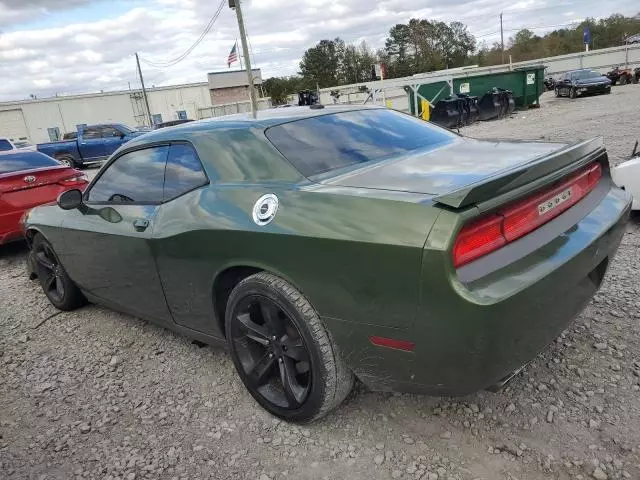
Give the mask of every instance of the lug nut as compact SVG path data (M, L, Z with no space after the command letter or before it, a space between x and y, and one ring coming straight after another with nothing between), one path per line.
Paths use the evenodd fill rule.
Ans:
M271 358L275 357L274 356L274 354L273 353L269 353L268 357Z

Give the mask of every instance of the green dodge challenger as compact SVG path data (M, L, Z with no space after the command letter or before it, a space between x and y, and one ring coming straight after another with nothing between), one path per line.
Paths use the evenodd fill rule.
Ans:
M22 221L31 249L28 265L49 299L58 309L71 310L91 301L140 317L207 343L225 343L247 391L268 411L291 422L309 422L331 411L348 395L356 377L372 389L456 396L502 385L565 328L597 291L622 238L630 209L630 195L612 185L606 151L600 139L569 144L470 140L407 115L383 108L314 106L260 111L255 120L246 114L216 118L152 132L128 142L110 158L84 193L74 189L61 195L57 204L36 208Z

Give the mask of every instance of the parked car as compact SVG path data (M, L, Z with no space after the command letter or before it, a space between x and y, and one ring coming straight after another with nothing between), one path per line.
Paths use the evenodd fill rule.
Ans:
M629 84L633 82L633 73L632 69L628 68L623 68L617 67L612 70L605 75L611 82L611 84L615 86L618 82L621 85Z
M54 159L36 151L18 149L9 151L0 152L0 245L23 238L19 223L21 218L27 210L33 207L49 203L54 203L60 194L70 189L83 189L88 183L86 176L81 172L67 166L62 165Z
M638 148L639 144L637 141L630 159L624 162L619 164L611 169L611 175L616 185L630 193L633 198L632 210L640 210L640 151Z
M602 75L598 72L588 69L582 69L566 73L560 80L556 82L555 89L555 93L556 97L566 96L572 99L582 95L597 94L607 94L611 93L611 80Z
M56 142L37 144L37 150L54 158L65 165L79 168L85 166L102 162L106 159L122 145L143 133L137 132L122 124L105 124L101 125L78 126L75 138Z
M178 120L174 120L156 124L153 125L153 130L155 130L168 127L180 125L187 123L193 122L195 120L187 119L180 119Z
M544 79L544 84L546 89L549 90L554 90L556 85L556 82L554 78L550 76Z
M460 396L490 386L499 387L563 331L596 292L624 234L631 201L628 194L612 185L606 151L600 138L571 144L472 140L416 118L383 107L316 106L261 110L254 120L248 113L204 120L179 128L158 130L131 141L114 154L85 191L66 191L55 205L33 209L23 224L31 249L29 264L54 307L71 311L88 300L144 318L204 342L227 345L242 381L259 404L275 415L294 422L312 421L338 406L352 388L354 376L373 389Z
M0 138L0 152L13 150L16 148L12 141L6 138Z

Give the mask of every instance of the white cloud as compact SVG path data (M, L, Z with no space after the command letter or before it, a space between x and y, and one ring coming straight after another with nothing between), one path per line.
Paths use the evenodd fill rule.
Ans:
M131 7L109 18L109 2L101 0L0 0L0 49L0 100L26 98L31 92L40 96L127 88L129 83L137 87L134 53L139 52L142 58L156 63L175 58L187 49L202 31L219 5L216 0L131 0ZM373 47L380 48L390 27L413 17L465 22L480 41L494 42L498 37L500 12L504 11L506 37L512 36L518 28L557 24L576 20L575 11L584 16L606 16L612 13L612 5L600 0L568 0L561 3L548 0L518 0L516 4L506 0L402 0L299 0L294 4L284 0L247 0L244 4L245 21L250 37L255 66L262 68L264 76L294 74L305 49L322 39L340 36L348 42L365 40ZM206 81L206 72L226 68L226 58L238 35L235 13L228 8L225 0L221 14L212 31L187 59L173 67L164 69L151 67L143 62L146 83L153 85ZM637 0L618 0L613 8L623 14L637 14ZM26 21L44 25L55 11L57 26L26 29ZM75 12L82 12L82 22L73 18ZM60 17L65 11L67 20L61 24Z

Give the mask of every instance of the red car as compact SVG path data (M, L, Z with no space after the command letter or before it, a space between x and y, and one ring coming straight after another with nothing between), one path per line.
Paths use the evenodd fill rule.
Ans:
M39 152L31 150L13 150L0 153L0 245L23 238L20 223L22 216L31 208L56 201L58 196L66 190L75 189L84 189L88 183L86 175L78 170L61 164L52 158Z

